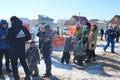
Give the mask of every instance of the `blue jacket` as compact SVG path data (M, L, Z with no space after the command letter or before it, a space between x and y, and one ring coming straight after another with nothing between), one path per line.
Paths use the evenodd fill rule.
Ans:
M107 41L110 41L111 39L115 39L116 35L115 31L111 29L108 29L106 32L107 37Z
M4 49L9 48L6 42L6 39L4 39L1 37L6 36L8 27L8 24L6 20L1 20L0 23L0 49ZM3 28L2 26L3 24L7 24L7 28Z

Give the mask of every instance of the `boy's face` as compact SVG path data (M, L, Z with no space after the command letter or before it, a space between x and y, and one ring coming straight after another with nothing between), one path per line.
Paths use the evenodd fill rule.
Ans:
M7 28L7 24L3 24L2 27L6 29Z
M35 47L35 43L31 43L31 47Z

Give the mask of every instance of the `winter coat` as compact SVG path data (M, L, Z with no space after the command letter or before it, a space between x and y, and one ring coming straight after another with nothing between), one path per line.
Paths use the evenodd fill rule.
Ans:
M90 30L90 32L88 38L88 46L89 50L95 50L96 49L97 39L98 33L98 29L94 30Z
M107 41L110 41L111 39L115 39L116 35L116 32L113 30L112 29L108 29L106 32Z
M41 36L41 40L42 44L43 55L47 55L50 54L51 50L52 37L51 33L49 32L51 31L45 31L47 32L43 32Z
M39 50L38 51L37 47L29 47L26 52L26 57L29 63L30 62L39 62L40 61Z
M4 49L9 48L6 42L6 39L1 38L4 36L6 37L7 32L8 24L6 20L1 20L0 25L0 49ZM6 29L2 27L3 24L7 24L7 28Z
M90 29L86 29L84 33L83 41L83 45L84 44L87 49L88 47L88 39L90 31Z
M102 29L100 29L100 33L103 35L104 34L104 30Z
M15 58L13 59L20 58L24 58L25 56L25 42L31 39L31 35L27 29L25 27L21 26L15 26L17 27L12 27L8 29L7 39L6 37L7 42L10 47L10 58Z
M82 30L82 40L84 38L85 34L86 28L83 27Z
M37 33L37 37L39 37L39 49L41 49L42 45L42 32L41 31Z
M67 53L71 50L72 46L72 41L71 43L72 39L71 37L70 37L66 39L65 42L64 48L63 52L67 52Z
M80 30L76 30L74 34L75 35L77 40L80 40L82 36L82 29L78 29Z

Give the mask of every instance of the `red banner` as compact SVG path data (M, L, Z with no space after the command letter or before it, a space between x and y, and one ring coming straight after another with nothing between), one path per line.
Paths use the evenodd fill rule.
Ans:
M73 36L76 29L76 26L70 26L68 27L69 33L70 34L68 35Z

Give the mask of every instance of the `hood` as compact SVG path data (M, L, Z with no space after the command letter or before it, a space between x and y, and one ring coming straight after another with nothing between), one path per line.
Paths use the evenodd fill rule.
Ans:
M7 24L7 28L6 29L8 28L8 24L6 20L1 20L0 23L0 27L1 29L3 24Z
M49 31L51 27L49 26L51 25L45 25L44 28L46 31Z
M19 27L17 26L21 27L23 23L22 22L18 17L14 16L13 15L10 19L10 20L12 23L11 22L12 27Z

